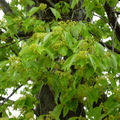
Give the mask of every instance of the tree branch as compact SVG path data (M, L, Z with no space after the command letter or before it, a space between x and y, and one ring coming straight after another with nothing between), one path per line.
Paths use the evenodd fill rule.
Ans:
M3 100L5 100L7 98L0 96L0 101Z
M106 2L104 6L106 12L109 20L109 25L113 27L112 28L115 32L116 36L120 43L120 25L119 25L117 21L116 23L117 17L116 19L115 13L112 7L111 8L107 2ZM114 29L115 27L115 31Z
M12 42L9 44L7 44L3 46L0 46L0 50L2 48L9 47L11 45L16 43L17 42ZM27 36L23 38L18 41L19 42L26 39L30 37L31 36Z
M0 0L0 7L1 7L3 12L5 13L3 14L13 14L13 13L8 3L4 0Z
M112 46L109 45L102 42L99 42L101 45L109 49L110 50L112 50L113 49ZM120 50L119 50L115 48L114 48L114 52L118 54L120 54Z
M24 85L21 85L17 87L8 97L4 99L2 103L0 103L0 107L1 106L6 102L9 100L9 99L17 90L23 86Z

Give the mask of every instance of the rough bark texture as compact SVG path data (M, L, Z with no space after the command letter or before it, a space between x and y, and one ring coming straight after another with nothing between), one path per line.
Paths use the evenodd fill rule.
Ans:
M5 14L12 14L12 10L10 8L9 4L4 0L0 0L0 6Z
M35 112L37 116L39 116L45 114L49 114L49 111L52 111L54 108L56 104L55 104L54 100L54 96L52 91L48 85L43 85L42 89L40 90L38 96L37 94L37 98L39 102L36 107L36 108Z

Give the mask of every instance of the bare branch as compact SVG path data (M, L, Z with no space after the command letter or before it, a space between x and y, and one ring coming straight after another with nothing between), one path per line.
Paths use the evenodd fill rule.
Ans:
M0 96L0 101L3 100L5 100L7 98Z
M11 45L17 43L15 42L11 42L10 44L6 44L6 45L0 47L0 50L2 48L9 47ZM30 36L27 36L23 38L18 41L19 42L26 39L30 38Z
M94 16L98 17L104 21L109 24L109 23L106 19L99 15L93 13Z
M99 42L101 45L109 49L109 50L113 50L112 46L109 45L102 42ZM119 50L115 48L114 47L114 52L118 54L120 54L120 50Z
M1 106L6 102L9 100L9 99L17 90L23 86L24 85L21 85L17 87L8 97L4 99L2 103L0 103L0 107Z
M120 30L120 26L116 20L117 19L115 15L115 13L112 7L111 8L107 2L106 2L104 6L106 12L109 20L109 25L113 27L112 28L115 32L116 36L120 43L120 32L119 34ZM115 31L114 29L115 27Z

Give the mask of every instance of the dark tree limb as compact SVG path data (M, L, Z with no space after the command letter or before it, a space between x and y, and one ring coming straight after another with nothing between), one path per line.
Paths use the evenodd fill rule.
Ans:
M0 7L1 7L3 12L5 13L3 14L12 14L13 13L8 3L4 0L0 0Z
M0 101L3 100L5 100L7 98L0 96Z
M23 86L24 85L21 85L17 87L8 97L4 99L2 103L0 103L0 107L1 106L6 102L9 100L9 99L17 90Z
M113 49L112 46L109 45L102 42L99 42L101 45L109 49L110 50L112 50ZM120 54L120 50L119 50L115 48L114 48L114 52L118 54Z
M23 40L29 39L32 35L33 34L28 35L30 34L21 34L23 35L19 34L18 33L19 36L17 37L21 37L23 38L18 38L21 40L17 41L19 42ZM8 41L11 41L11 43L9 42L10 43L3 45L5 46L0 46L0 50L2 48L8 47L16 43L16 42L12 42L13 39L12 38L8 38ZM24 37L22 37L22 36L23 36Z
M115 15L114 9L112 7L111 8L107 2L106 2L104 6L106 12L109 20L109 25L113 27L112 28L115 32L116 36L120 43L120 26L118 22L117 21L117 17ZM115 31L114 29L115 27Z

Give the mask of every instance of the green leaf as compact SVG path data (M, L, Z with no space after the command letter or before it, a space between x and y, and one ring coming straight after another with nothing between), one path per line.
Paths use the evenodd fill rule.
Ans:
M93 102L97 102L99 100L97 99L101 97L100 96L99 89L95 88L91 89L93 90L87 90L88 97L89 101L89 103L93 104ZM91 93L92 93L92 94L91 95Z
M85 40L82 40L78 41L73 45L71 49L74 51L72 52L77 52L77 48L82 45L82 44L84 41Z
M92 65L94 69L95 71L97 67L98 67L96 58L92 55L88 55L89 58Z
M23 47L19 54L21 56L24 54L29 53L30 49L29 50L29 46L24 46L26 47Z
M43 44L45 47L47 43L47 47L50 43L49 42L52 35L51 31L50 33L49 33L45 36L43 42ZM49 43L49 44L48 45L48 43Z
M62 67L62 69L67 70L71 67L72 63L75 61L77 54L73 54L75 55L70 56L65 62Z
M46 47L49 47L50 45L55 43L59 36L57 35L52 36L52 33L47 33L49 34L45 36L43 45Z
M14 22L12 17L11 16L7 16L5 15L4 17L9 25L13 24Z
M38 46L40 47L36 47L38 48L36 49L39 54L40 54L45 50L44 46Z
M94 9L94 11L98 14L102 16L104 16L105 12L104 14L104 7L101 5L97 5Z
M101 120L106 117L106 116L111 114L112 112L112 115L115 115L117 111L118 113L118 109L116 108L120 108L120 104L114 100L114 95L109 96L111 97L107 97L109 98L105 101L104 106L108 108L108 110L106 114L102 114L99 118L98 120ZM113 114L113 113L114 113L115 114Z
M76 89L71 89L73 90L69 90L65 93L63 93L63 96L61 93L60 100L62 104L66 104L67 102L71 100L74 95L76 91Z
M82 6L85 7L86 13L86 18L92 18L93 14L92 12L96 5L95 2L90 2L86 0L83 4Z
M119 104L120 105L119 103L116 103L118 102L114 100L114 94L112 95L105 101L104 105L108 107L108 110L112 109L114 107Z
M63 116L65 117L69 111L68 105L67 107L66 105L63 109Z
M79 0L72 0L71 8L73 9L74 8L77 3L78 5Z
M9 63L9 61L7 60L5 61L0 61L0 68L4 67L5 65Z
M78 39L79 33L79 32L76 28L75 26L71 26L71 34L77 39Z
M45 50L48 54L53 61L54 59L54 53L52 49L50 48L45 48Z
M92 118L90 117L94 117L95 120L98 120L101 115L101 113L102 107L100 106L98 107L96 107L92 109L89 113L89 117Z
M51 115L55 117L56 120L60 120L59 117L61 113L63 106L62 104L58 104L51 113Z
M98 56L98 54L102 56L103 54L104 56L105 50L104 52L104 47L100 44L98 42L94 42L95 47L96 51L95 51L97 54Z
M112 57L111 64L116 71L117 68L117 62L116 57L113 53L111 56Z
M34 7L28 11L27 16L29 16L29 17L33 15L33 14L39 10L39 7Z
M27 18L23 23L23 27L25 27L25 31L29 30L28 27L30 27L33 23L34 25L34 18Z
M117 57L117 63L119 67L120 65L120 55L115 56Z
M26 0L27 4L31 6L35 4L32 0Z
M49 39L52 35L51 31L50 33L49 33L44 37L44 41L45 43L48 39L49 41Z
M87 78L91 77L92 75L93 77L94 71L94 70L91 66L87 65L87 69L84 70L84 76Z
M17 118L10 118L7 120L17 120Z
M65 36L66 43L68 44L71 49L74 42L74 40L72 36L69 32L64 32Z
M27 96L25 100L25 101L24 105L28 108L30 109L33 108L33 103L35 99L34 97L28 96Z
M59 19L63 19L62 18L60 14L59 11L58 11L55 9L50 7L50 9L54 15L57 21L59 17Z
M8 120L10 119L6 117L2 117L1 119L0 117L0 120Z
M10 6L14 6L18 4L18 0L12 0L10 4L12 5Z
M14 109L17 110L18 108L22 108L24 106L25 102L25 98L23 97L20 98L16 101L14 105Z
M117 87L117 84L114 78L111 78L109 79L111 83L111 87L113 88Z
M61 46L58 51L60 55L61 54L62 56L66 56L68 52L68 48L65 46Z
M111 7L115 7L118 2L118 0L108 0L108 2Z

